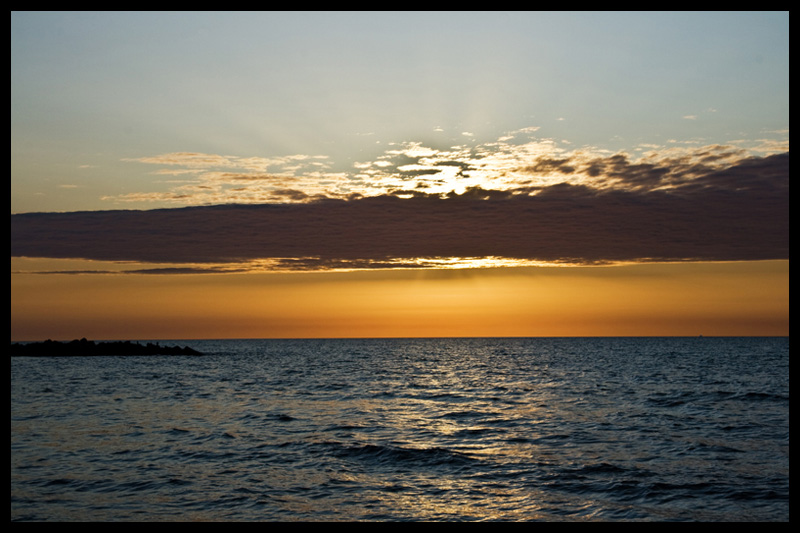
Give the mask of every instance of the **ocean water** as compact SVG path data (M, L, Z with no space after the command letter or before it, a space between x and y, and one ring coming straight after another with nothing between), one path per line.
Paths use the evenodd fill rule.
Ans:
M11 521L789 521L789 338L514 338L504 339L255 340L169 341L205 352L203 357L129 357L11 358Z

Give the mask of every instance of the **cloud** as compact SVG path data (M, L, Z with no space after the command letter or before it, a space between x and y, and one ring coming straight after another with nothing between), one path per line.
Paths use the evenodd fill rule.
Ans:
M276 189L276 194L294 202L250 205L237 204L134 211L11 214L11 256L72 258L178 264L235 264L262 261L266 268L289 269L419 267L427 257L430 266L449 258L504 258L513 260L590 264L601 262L702 260L706 261L784 259L789 258L789 153L737 159L730 151L711 149L690 155L675 154L634 161L619 154L603 157L569 156L539 160L520 169L521 174L551 173L565 178L575 174L594 176L594 182L564 181L544 183L534 180L507 189L486 189L478 185L444 195L416 189L403 189L372 196L353 194L349 198L307 197L305 191L289 188Z
M397 191L423 191L445 197L477 188L496 191L511 191L535 187L544 187L561 182L598 188L638 188L669 187L680 181L714 169L732 165L750 156L788 152L788 139L758 139L756 146L743 140L724 145L701 146L697 139L687 143L668 141L667 147L650 144L636 146L634 155L586 146L575 149L568 141L534 137L539 127L528 127L507 133L490 142L447 145L443 139L427 144L419 141L393 142L377 149L365 151L365 158L336 165L328 156L302 154L268 157L248 157L192 152L179 152L124 160L129 163L158 166L148 174L170 179L161 181L158 191L138 191L102 198L116 205L147 205L174 206L308 202L323 198L346 199L397 194Z

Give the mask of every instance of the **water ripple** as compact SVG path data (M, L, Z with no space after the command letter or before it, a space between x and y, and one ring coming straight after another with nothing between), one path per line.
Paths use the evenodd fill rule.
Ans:
M130 358L12 359L11 521L275 520L284 521L519 521L787 521L789 516L789 400L788 339L471 339L260 341L185 341L208 355L192 359Z

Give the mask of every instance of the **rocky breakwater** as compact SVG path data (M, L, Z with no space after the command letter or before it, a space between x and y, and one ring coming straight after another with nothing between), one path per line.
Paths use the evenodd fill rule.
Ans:
M23 343L11 343L11 356L114 356L169 355L190 356L201 355L203 354L189 347L171 346L163 346L158 343L149 343L144 344L128 341L93 342L84 338L67 342L47 340L43 342Z

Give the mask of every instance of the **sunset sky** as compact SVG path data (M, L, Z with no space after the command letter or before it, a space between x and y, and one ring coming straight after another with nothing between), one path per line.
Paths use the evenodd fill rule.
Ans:
M11 340L320 337L702 335L789 335L789 12L297 12L102 12L11 12Z

